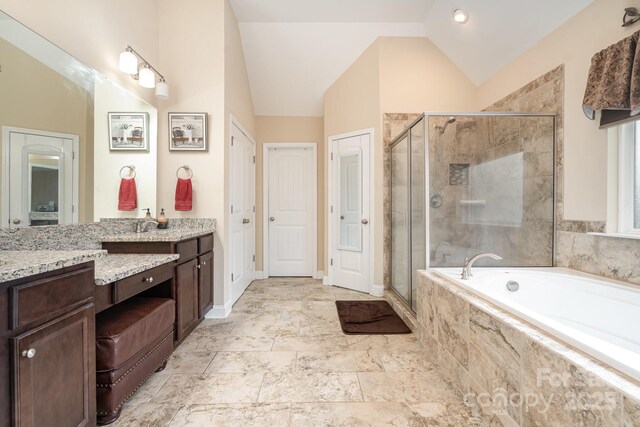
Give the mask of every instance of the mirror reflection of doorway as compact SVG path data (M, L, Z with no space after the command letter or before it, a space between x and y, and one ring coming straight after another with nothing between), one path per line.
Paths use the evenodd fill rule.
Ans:
M73 154L78 152L78 136L26 129L3 127L2 150L3 165L2 188L2 225L12 228L41 225L46 225L79 222L76 207L78 196L78 158Z

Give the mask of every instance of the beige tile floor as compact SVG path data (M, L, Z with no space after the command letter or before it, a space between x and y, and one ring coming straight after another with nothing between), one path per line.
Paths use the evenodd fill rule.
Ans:
M476 426L483 425L463 406L461 396L441 377L433 363L435 355L427 353L413 335L367 336L348 336L341 333L334 300L368 298L369 296L338 288L322 285L319 281L308 279L269 279L254 282L234 306L229 318L222 320L205 320L172 355L165 370L154 375L128 402L115 426L449 426Z

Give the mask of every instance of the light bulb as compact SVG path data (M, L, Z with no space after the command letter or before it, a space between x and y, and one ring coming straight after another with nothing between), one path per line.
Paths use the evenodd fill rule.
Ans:
M458 23L463 24L467 22L469 18L468 16L463 10L459 9L455 9L453 12L453 16L454 20Z
M145 66L139 70L139 85L146 88L155 88L155 73L151 69Z
M133 53L129 51L125 51L120 54L119 59L119 68L121 71L132 75L137 73L137 59Z

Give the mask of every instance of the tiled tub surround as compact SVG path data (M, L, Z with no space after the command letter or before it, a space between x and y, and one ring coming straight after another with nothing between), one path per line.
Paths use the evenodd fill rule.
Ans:
M0 250L0 283L6 282L71 266L93 260L104 259L107 255L107 251L101 250L42 250L16 251Z
M418 294L419 302L417 316L419 340L437 357L441 370L480 413L487 422L506 425L609 426L635 426L640 418L640 385L562 342L491 304L432 272L420 271L419 275Z

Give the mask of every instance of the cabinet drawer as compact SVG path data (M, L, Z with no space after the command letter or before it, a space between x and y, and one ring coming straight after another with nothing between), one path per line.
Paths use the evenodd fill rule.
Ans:
M182 263L189 260L193 258L197 255L198 251L198 242L196 238L189 240L177 243L176 246L176 251L180 256L178 263Z
M94 267L90 266L66 273L19 285L10 288L11 307L10 326L12 330L50 317L56 312L92 298L94 289Z
M209 252L213 250L213 235L211 234L198 238L198 254L203 254L207 252Z
M143 291L159 284L174 277L174 270L175 264L172 262L145 271L129 277L119 280L114 284L113 293L113 303L115 304L138 294Z

